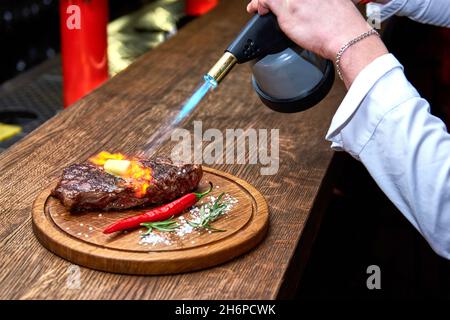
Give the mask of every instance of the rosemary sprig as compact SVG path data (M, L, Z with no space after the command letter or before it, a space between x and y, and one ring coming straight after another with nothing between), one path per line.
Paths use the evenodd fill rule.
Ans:
M140 236L145 236L153 232L154 228L155 229L162 232L172 232L176 230L179 226L179 225L176 220L172 217L164 221L151 222L141 223L141 226L145 226L148 230Z
M216 220L226 212L227 204L222 199L225 193L221 193L218 197L213 204L207 203L202 205L199 210L199 222L197 222L186 220L187 223L194 228L201 229L205 229L216 232L223 232L227 230L218 229L211 226L211 223ZM141 225L149 229L141 235L142 237L147 235L153 232L153 230L157 230L163 232L174 232L180 225L174 217L172 217L164 221L152 222L141 223Z
M194 228L201 228L210 230L216 232L223 232L227 230L217 229L210 225L213 221L217 220L220 216L224 214L227 207L227 204L222 201L222 197L224 196L224 193L221 193L212 205L208 203L201 206L199 212L199 222L189 221L188 219L187 223Z

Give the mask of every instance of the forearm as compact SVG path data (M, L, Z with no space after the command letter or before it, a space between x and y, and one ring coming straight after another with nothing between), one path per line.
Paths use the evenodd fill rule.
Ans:
M450 137L441 120L429 114L429 104L417 96L406 101L393 110L382 119L373 135L359 155L361 160L373 178L388 197L424 237L437 254L450 260L450 194Z
M377 58L389 53L384 44L378 36L372 35L365 39L364 39L350 47L343 53L340 63L340 67L343 75L344 82L347 88L350 88L352 84L358 75L363 69Z
M360 73L335 116L327 138L333 142L333 147L338 150L344 150L361 160L380 187L405 216L423 235L438 254L450 260L450 175L450 137L443 122L429 113L429 106L406 79L400 65L392 55L385 55L376 60Z

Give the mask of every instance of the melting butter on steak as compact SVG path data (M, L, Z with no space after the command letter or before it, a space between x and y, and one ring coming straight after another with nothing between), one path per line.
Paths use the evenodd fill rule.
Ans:
M148 160L139 160L142 166L150 168L152 173L152 180L144 196L138 197L132 185L124 179L105 172L103 168L89 163L73 164L63 170L62 176L56 187L50 194L59 199L68 210L79 210L98 209L105 210L130 208L150 204L166 203L194 190L198 185L202 176L202 170L201 165L183 164L175 164L168 158L157 158Z

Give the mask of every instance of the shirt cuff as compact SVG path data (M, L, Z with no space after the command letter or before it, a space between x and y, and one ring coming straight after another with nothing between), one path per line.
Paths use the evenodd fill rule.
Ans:
M351 154L355 158L359 159L359 154L372 136L378 124L387 112L396 106L414 96L418 96L417 91L409 83L406 79L403 73L403 67L395 57L391 54L387 54L378 58L361 71L355 80L332 120L326 139L332 142L332 149L340 151L345 150Z
M369 3L366 8L366 12L368 17L379 17L382 22L394 15L412 17L416 15L420 12L424 11L428 8L430 4L430 0L392 0L388 3L383 5L375 3Z

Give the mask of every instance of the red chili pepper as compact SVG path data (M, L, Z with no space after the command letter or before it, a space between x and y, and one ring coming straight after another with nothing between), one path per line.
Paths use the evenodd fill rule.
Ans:
M102 233L109 234L118 231L139 227L141 223L148 222L162 221L168 219L181 213L188 208L192 206L199 200L206 195L212 190L213 186L211 182L209 182L210 188L206 191L202 193L190 193L183 196L167 204L158 207L139 215L127 218L120 220L109 226Z

